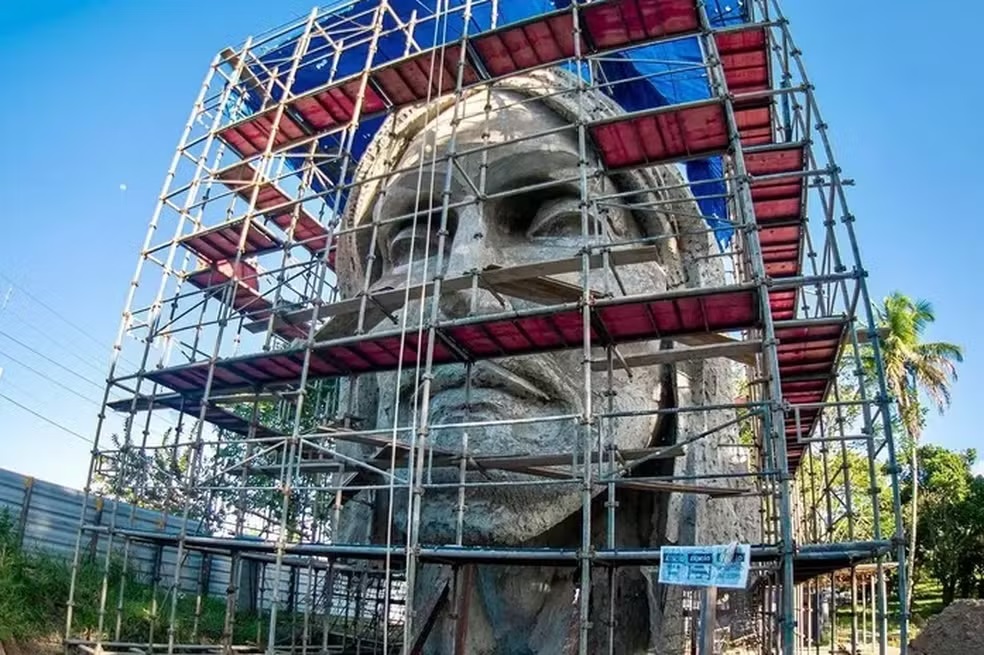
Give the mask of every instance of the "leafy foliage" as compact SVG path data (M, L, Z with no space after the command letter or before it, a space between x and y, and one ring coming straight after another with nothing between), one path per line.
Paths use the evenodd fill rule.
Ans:
M963 360L962 348L950 342L924 342L925 333L935 320L935 314L930 303L924 300L915 300L899 292L894 292L883 300L882 304L876 308L878 329L885 334L880 339L880 362L876 358L874 348L866 347L863 354L862 373L869 385L880 363L887 388L894 401L892 421L903 427L903 450L908 452L909 502L909 549L907 597L911 600L912 587L915 576L915 556L918 536L920 503L919 442L925 422L924 397L942 414L950 405L950 385L957 380L957 364Z
M886 298L877 310L879 328L887 331L881 343L881 352L886 382L897 403L903 425L911 439L916 442L921 431L920 392L925 395L942 414L950 404L950 385L957 380L957 364L963 360L962 347L948 342L923 342L925 332L935 320L935 314L930 303L924 300L915 300L896 291Z
M976 458L976 451L953 452L936 445L925 445L919 448L919 458L921 462L919 485L922 489L919 530L921 536L916 555L922 573L930 575L941 583L943 590L943 604L949 604L958 593L966 597L984 590L984 478L972 476L972 467ZM911 485L911 479L905 483Z
M874 508L877 502L880 539L890 538L894 531L890 480L883 466L876 464L872 473L866 453L854 448L829 446L825 455L821 449L807 451L799 470L798 484L805 506L808 510L809 534L823 541L842 541L871 540L875 538L876 513ZM830 518L827 507L828 496L830 505Z
M290 450L289 438L293 435L298 393L283 397L233 405L230 409L248 422L254 422L281 437L251 439L227 430L219 430L213 435L206 425L199 440L196 423L182 436L169 430L152 446L135 442L129 430L124 437L112 435L113 448L102 456L98 468L98 491L142 507L180 516L186 512L199 531L214 534L242 531L265 537L283 521L291 535L307 534L310 539L315 525L324 526L331 498L320 498L309 485L295 488L279 486L280 468ZM301 436L313 431L333 414L337 405L337 383L333 379L309 383L297 423ZM316 455L318 450L308 443L306 447ZM291 502L284 502L287 493Z

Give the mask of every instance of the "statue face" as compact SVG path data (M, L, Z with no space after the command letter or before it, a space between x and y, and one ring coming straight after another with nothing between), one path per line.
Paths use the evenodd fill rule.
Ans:
M576 181L451 209L441 271L447 278L492 265L506 267L575 256L583 243L579 183ZM573 350L476 364L469 375L463 366L436 367L431 388L429 420L432 425L582 414L585 402L581 347ZM488 196L540 183L578 178L578 139L575 129L529 138L535 134L567 125L562 118L540 102L515 105L523 98L514 92L498 91L492 95L489 119L482 113L488 96L481 92L465 101L454 148L458 154L492 142L506 145L460 157L458 162L476 185L483 175ZM413 139L394 169L413 169L385 180L370 210L381 221L417 212L417 222L410 218L379 227L377 268L371 291L434 277L438 263L438 236L446 163L431 160L446 153L451 139L453 110L448 109ZM465 543L516 544L532 539L581 508L580 489L575 483L562 486L485 486L467 489L464 525ZM458 429L432 429L427 440L435 448L460 452L467 432L467 453L475 456L578 453L585 429L573 418L557 421ZM376 407L376 428L419 424L418 372L377 374L378 397L365 399ZM427 489L422 500L421 540L426 543L454 543L457 496L455 488ZM482 290L443 294L439 301L441 320L534 307L533 302ZM614 411L652 407L658 402L658 370L653 367L614 374ZM594 448L612 438L620 448L640 448L650 444L656 420L652 417L612 420L593 430ZM632 214L622 208L591 206L590 223L594 243L644 236ZM628 294L656 292L666 288L665 269L675 262L652 263L619 268L619 277ZM607 410L607 371L591 374L593 414ZM542 480L521 473L469 472L468 479L476 482ZM411 300L403 310L412 326L430 313L432 298ZM593 291L620 294L612 276L596 269L589 278ZM451 185L451 203L474 199L473 188L456 172ZM400 490L394 501L396 530L405 525L406 490ZM595 176L589 184L593 195L618 191L611 179ZM454 483L460 478L457 469L435 469L429 479L434 483ZM580 286L580 273L554 276L563 281ZM654 343L623 351L626 355L654 348ZM377 396L372 384L360 386L360 393ZM378 331L393 329L389 321L373 328Z

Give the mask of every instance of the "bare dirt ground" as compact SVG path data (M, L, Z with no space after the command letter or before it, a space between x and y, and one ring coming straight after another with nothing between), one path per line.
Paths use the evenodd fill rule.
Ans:
M879 655L878 645L867 645L859 646L857 653L859 655ZM901 649L897 646L888 645L886 648L886 655L897 655L900 653ZM849 647L841 646L837 652L838 655L852 655Z
M957 600L937 615L929 619L919 634L910 644L909 655L984 655L984 600Z

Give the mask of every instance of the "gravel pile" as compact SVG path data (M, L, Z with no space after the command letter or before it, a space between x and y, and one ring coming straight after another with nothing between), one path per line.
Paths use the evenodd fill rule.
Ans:
M909 655L984 655L984 600L956 600L937 616L931 617L919 634L910 644Z

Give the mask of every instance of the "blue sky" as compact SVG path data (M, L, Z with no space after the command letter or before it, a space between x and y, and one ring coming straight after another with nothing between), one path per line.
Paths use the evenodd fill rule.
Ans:
M0 393L86 437L93 435L101 385L137 253L174 147L209 62L219 49L309 12L310 0L255 1L125 0L7 0L0 4L0 58L4 63L4 91L0 96L0 192L4 204L0 218ZM976 329L984 320L978 277L981 172L984 131L978 116L983 99L975 47L981 10L968 2L947 4L945 12L916 1L881 3L835 0L824 2L787 2L786 11L804 55L846 176L858 182L849 193L875 298L896 289L932 301L939 317L928 338L960 342L967 351L949 414L930 417L927 438L955 449L980 444L974 411L984 398L984 368ZM84 481L90 446L0 397L0 466L77 487Z

